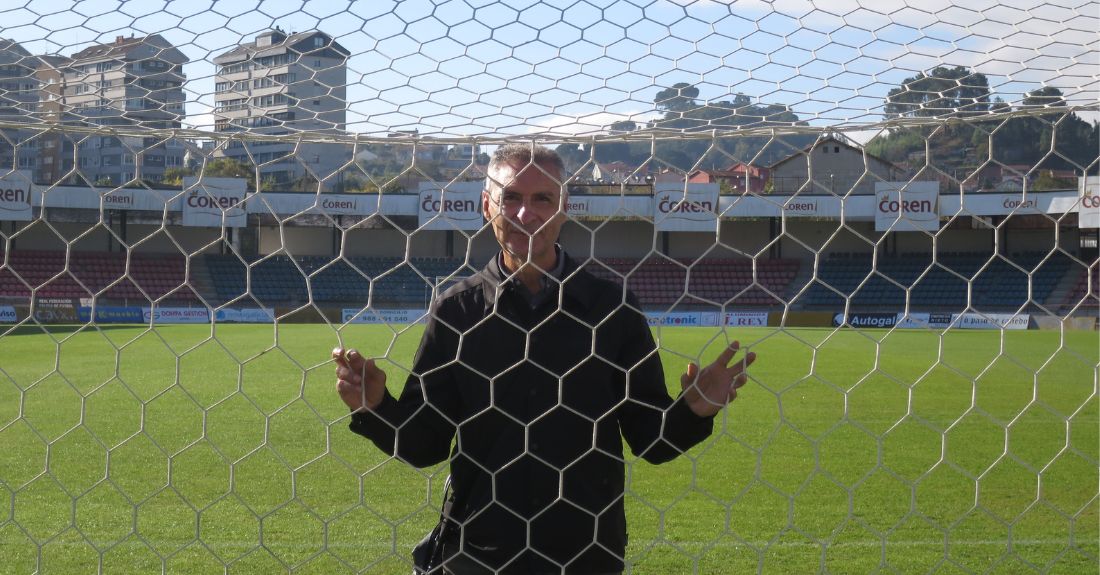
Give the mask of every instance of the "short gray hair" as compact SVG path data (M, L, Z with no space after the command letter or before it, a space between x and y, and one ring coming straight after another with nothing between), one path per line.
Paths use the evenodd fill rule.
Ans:
M492 155L488 168L490 174L497 167L503 165L511 165L521 167L531 164L547 167L552 167L556 169L560 178L564 178L565 166L561 157L556 151L541 145L535 144L511 143L498 147Z

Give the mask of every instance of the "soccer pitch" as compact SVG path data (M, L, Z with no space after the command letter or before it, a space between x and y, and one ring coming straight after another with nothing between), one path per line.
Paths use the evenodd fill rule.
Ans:
M659 333L669 388L678 392L680 374L689 360L711 361L729 335L759 353L749 382L733 405L718 416L713 437L672 463L656 467L632 458L628 463L629 573L748 573L1096 572L1098 554L1100 417L1096 387L1100 345L1096 332L871 330L662 328ZM399 392L422 327L292 325L218 326L100 327L21 329L0 338L0 573L172 572L295 573L408 573L408 551L436 521L446 466L421 471L387 458L346 428L347 411L334 393L329 350L340 342L386 358L390 389Z

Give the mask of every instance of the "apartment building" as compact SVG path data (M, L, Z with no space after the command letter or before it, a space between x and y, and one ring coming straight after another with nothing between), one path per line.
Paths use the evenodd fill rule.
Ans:
M10 125L0 130L0 173L5 173L12 169L32 171L37 167L37 149L41 141L34 137L39 131L9 127L12 123L29 125L40 121L37 117L40 83L35 73L40 61L18 43L10 40L0 39L0 122Z
M219 132L244 132L269 135L320 134L340 134L346 130L346 110L347 60L351 53L325 33L316 30L289 34L277 28L260 34L251 42L242 44L216 57L215 130ZM343 145L286 141L267 141L243 138L229 141L215 152L215 157L229 157L259 166L261 179L276 189L287 186L309 188L337 171L350 160L350 148Z
M188 58L159 34L143 37L116 37L115 41L91 46L74 54L61 71L60 105L63 123L72 125L99 126L136 126L153 129L179 128L184 115L183 68ZM119 185L136 180L161 181L166 169L182 166L184 149L181 143L157 137L98 135L76 136L70 134L63 138L61 144L62 173L72 170L74 161L84 180L101 185Z
M72 59L59 55L39 55L35 75L39 88L36 118L47 125L57 125L62 123L64 116L62 100L64 70L70 65ZM59 131L48 131L38 135L34 143L38 152L35 160L34 179L37 183L47 184L59 181L72 166L72 139L64 137ZM69 159L67 169L65 160L66 155ZM66 140L70 142L68 146L63 145Z

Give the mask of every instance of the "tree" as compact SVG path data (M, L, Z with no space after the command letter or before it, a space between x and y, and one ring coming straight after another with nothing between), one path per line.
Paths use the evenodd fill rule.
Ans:
M610 132L614 134L617 133L629 133L637 130L637 125L634 121L628 120L618 121L611 124L610 128Z
M664 117L649 124L648 128L692 132L731 129L746 126L800 125L804 123L785 105L777 104L753 103L750 97L743 94L735 94L732 99L699 104L695 100L699 90L690 84L681 83L658 93L655 102L658 109L665 110ZM688 170L694 166L694 162L707 153L710 143L704 140L689 140L657 142L656 151L658 157L679 169ZM742 158L756 158L758 163L766 164L782 159L776 154L780 147L765 148L771 139L764 137L719 140L719 147L730 156ZM725 168L729 158L716 154L710 159L706 159L700 168ZM813 142L812 136L787 136L786 143L795 148L802 148ZM649 149L647 144L639 143L636 150L632 148L632 156L648 157ZM764 149L768 151L762 156L757 158L757 153Z
M225 157L211 160L202 165L194 175L204 177L242 178L246 179L248 189L255 190L256 171L253 167L246 163L232 158Z
M1050 170L1042 170L1032 184L1031 189L1035 191L1062 190L1071 189L1075 189L1077 185L1076 181L1067 179L1057 178L1052 174Z
M185 167L172 167L165 169L162 181L163 185L176 186L182 186L184 177L188 177L193 175L193 171L189 168Z
M573 173L581 166L587 162L589 158L589 154L580 148L580 145L575 143L564 143L557 146L555 150L562 159L568 173Z
M682 112L697 107L696 99L699 94L699 89L689 83L681 82L675 84L670 88L659 91L655 97L655 102L657 109L672 112Z
M1047 86L1042 88L1034 90L1028 93L1023 102L1023 107L1027 108L1040 107L1060 107L1065 105L1065 101L1062 93L1057 87Z
M950 116L970 116L989 112L990 91L987 77L962 66L950 68L939 66L927 73L923 72L904 80L901 86L890 90L887 96L884 113L887 118L907 116L929 117Z
M602 163L617 162L631 163L632 159L631 148L629 144L625 142L599 142L594 145L594 154L597 161Z
M1090 125L1075 114L1059 110L1052 111L1035 116L1015 117L1008 120L1000 131L994 134L995 158L1006 163L1026 163L1052 169L1079 169L1089 165L1096 158L1097 124ZM1061 90L1048 86L1029 92L1021 103L1020 110L1029 110L1061 107L1066 104ZM1050 153L1053 144L1055 153Z

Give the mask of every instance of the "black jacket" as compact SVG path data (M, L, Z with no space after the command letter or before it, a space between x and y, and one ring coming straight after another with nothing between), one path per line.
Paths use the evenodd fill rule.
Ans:
M382 450L421 468L449 458L455 500L453 510L462 551L490 568L519 573L564 572L609 572L622 570L627 537L623 500L625 475L622 442L624 436L633 453L653 463L667 462L710 435L713 418L700 418L668 394L655 342L636 298L617 284L598 279L566 259L561 290L533 310L512 282L501 283L502 274L495 259L484 270L447 290L434 303L411 373L398 400L388 394L374 411L353 414L350 429L371 439Z

